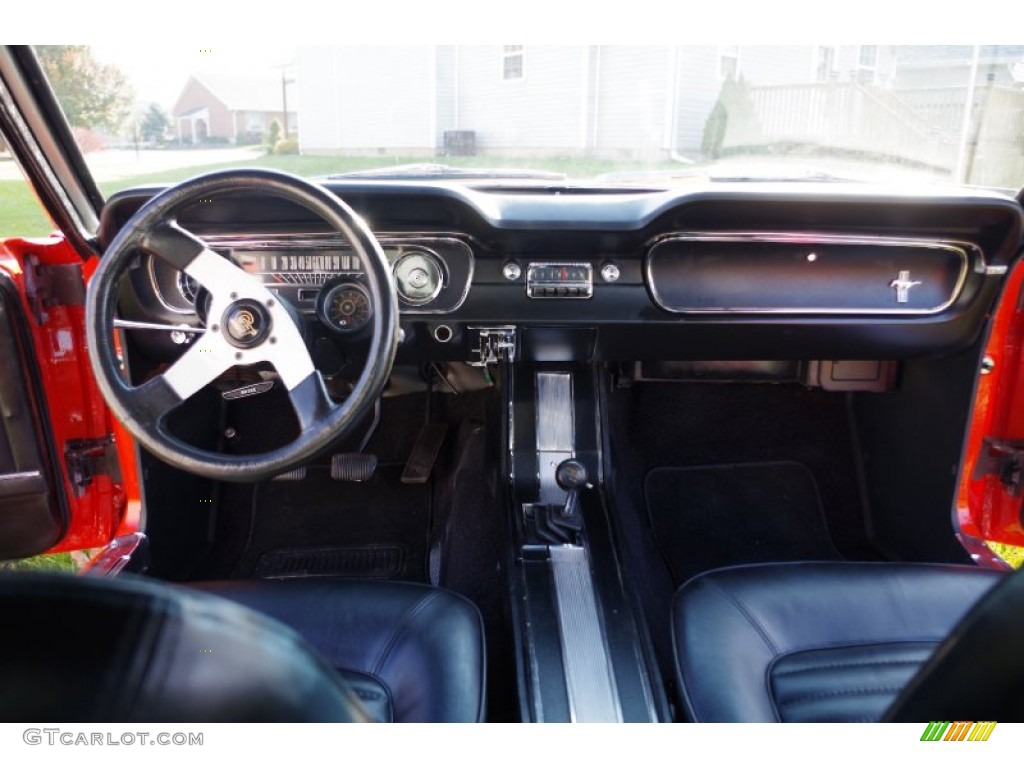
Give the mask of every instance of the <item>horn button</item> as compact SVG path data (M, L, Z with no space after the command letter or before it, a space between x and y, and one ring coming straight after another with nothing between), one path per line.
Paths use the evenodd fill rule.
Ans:
M249 299L242 299L232 303L223 314L222 321L222 328L224 336L229 343L236 347L243 348L249 348L259 345L269 335L272 324L270 316L265 307L257 301Z

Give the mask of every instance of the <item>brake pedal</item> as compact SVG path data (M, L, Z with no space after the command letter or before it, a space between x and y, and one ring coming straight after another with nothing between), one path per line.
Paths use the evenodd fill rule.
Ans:
M330 475L333 480L355 482L363 482L373 477L378 464L378 458L375 454L354 453L334 454L331 459Z
M402 473L401 482L407 484L422 484L427 482L436 460L447 431L447 425L435 423L426 423L422 428Z
M276 475L271 479L274 481L300 481L306 479L307 467L299 467L292 470Z

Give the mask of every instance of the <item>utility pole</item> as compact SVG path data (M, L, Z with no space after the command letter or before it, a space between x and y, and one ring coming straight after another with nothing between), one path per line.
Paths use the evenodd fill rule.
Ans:
M962 184L968 183L968 145L970 137L973 114L973 106L975 94L977 74L980 56L980 46L976 44L973 48L972 57L965 97L959 143L957 161L955 172L955 182Z
M282 70L281 80L283 113L283 138L288 140L289 136L288 107L287 98L287 85L294 82L294 79L289 79L287 78L284 70Z

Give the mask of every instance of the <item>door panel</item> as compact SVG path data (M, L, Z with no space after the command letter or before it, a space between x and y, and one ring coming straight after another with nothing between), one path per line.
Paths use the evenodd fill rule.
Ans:
M0 476L8 477L7 489L0 489L0 559L102 546L117 534L131 531L138 514L125 525L128 505L125 476L137 496L132 447L115 442L114 424L98 390L87 357L84 324L85 281L95 267L95 261L84 263L61 236L37 239L10 239L0 243L0 280L6 288L0 332L0 352L3 356L2 395L21 415L3 422L6 453L0 448ZM118 448L127 460L122 469Z
M28 332L24 322L20 298L13 281L0 272L0 359L4 363L0 370L0 560L21 558L49 549L63 537L68 527L68 505L62 497L63 486L53 481L59 476L45 413L35 395L39 390L37 366L29 353Z

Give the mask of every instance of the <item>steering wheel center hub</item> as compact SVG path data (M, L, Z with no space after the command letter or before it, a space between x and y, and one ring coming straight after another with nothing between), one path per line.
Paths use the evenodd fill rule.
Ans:
M250 348L258 345L264 341L270 333L272 322L270 315L266 309L260 302L250 299L242 299L232 303L225 311L222 318L222 331L226 340L235 347L244 348Z

